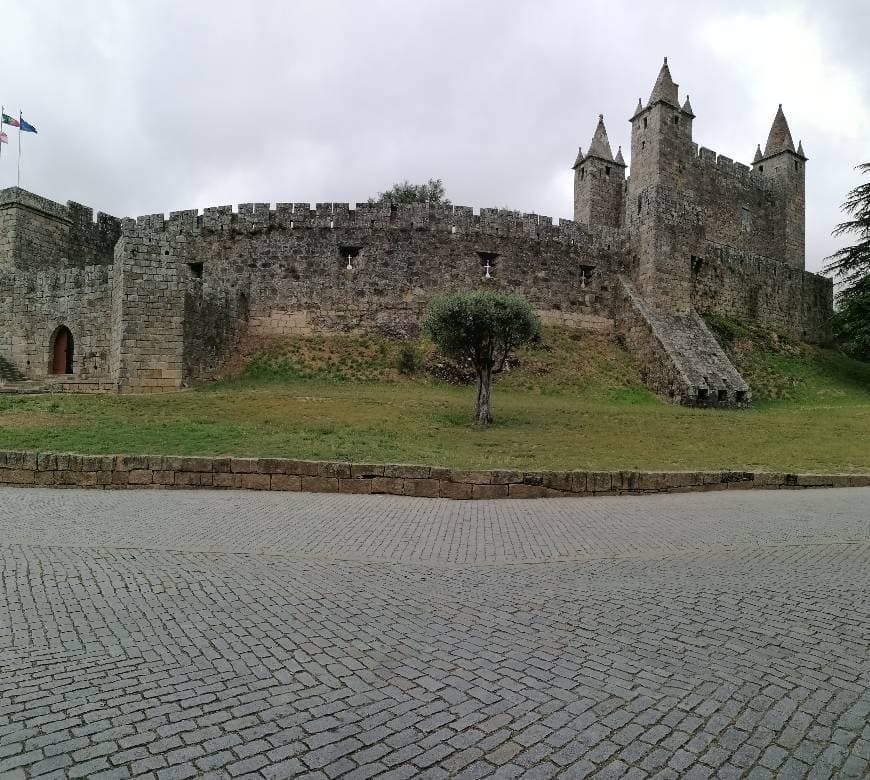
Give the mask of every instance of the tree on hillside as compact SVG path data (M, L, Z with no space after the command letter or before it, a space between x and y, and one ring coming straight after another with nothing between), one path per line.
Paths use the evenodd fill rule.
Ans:
M406 180L395 184L389 190L379 193L378 198L369 198L368 203L394 205L409 204L450 205L451 201L447 198L445 187L441 179L431 179L424 184L413 184Z
M870 182L866 182L851 190L841 208L850 218L835 227L834 236L853 234L857 237L856 243L842 248L829 257L825 271L836 274L843 286L838 295L839 308L834 319L834 334L846 352L856 358L870 361ZM870 175L870 163L865 163L856 167L861 173Z
M477 375L478 383L474 417L475 424L488 425L493 421L490 402L493 375L502 371L512 350L534 338L539 333L540 322L528 301L518 295L497 293L489 291L474 291L437 297L431 302L423 325L424 329L442 353L453 360L470 361Z

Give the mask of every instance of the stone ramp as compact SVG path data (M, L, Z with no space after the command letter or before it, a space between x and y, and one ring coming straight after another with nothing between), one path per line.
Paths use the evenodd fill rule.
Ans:
M24 380L24 376L13 363L5 358L0 357L0 383L13 382L20 382Z
M751 405L751 394L749 386L731 362L704 321L693 308L684 312L665 311L643 298L628 278L619 276L615 300L617 330L623 335L629 347L642 361L644 380L658 393L684 405L731 407L747 407Z

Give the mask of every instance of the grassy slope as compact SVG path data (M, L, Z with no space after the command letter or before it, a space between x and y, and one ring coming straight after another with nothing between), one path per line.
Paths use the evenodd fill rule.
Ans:
M639 469L764 468L776 470L870 471L870 365L854 362L832 351L782 344L724 322L713 323L755 391L756 408L746 411L693 410L667 405L643 389L629 357L605 337L547 330L543 345L521 352L519 366L500 378L494 394L495 426L483 431L469 425L473 388L450 385L423 374L408 379L395 370L399 347L392 342L347 336L299 339L289 344L275 344L255 356L237 378L193 390L158 396L0 396L0 447L99 452L260 455L384 462L415 462L468 467Z

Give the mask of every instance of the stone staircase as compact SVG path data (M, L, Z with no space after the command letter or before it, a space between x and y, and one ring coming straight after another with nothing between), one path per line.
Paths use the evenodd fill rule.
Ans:
M46 392L51 386L43 380L28 380L18 369L12 362L5 358L0 357L0 394L25 394Z
M631 350L640 357L646 382L652 389L677 403L695 406L746 407L752 405L750 388L724 352L704 321L693 308L684 312L667 311L642 298L629 279L621 275L618 280L615 308L616 327Z
M25 380L25 378L13 363L2 357L0 357L0 382L19 382Z

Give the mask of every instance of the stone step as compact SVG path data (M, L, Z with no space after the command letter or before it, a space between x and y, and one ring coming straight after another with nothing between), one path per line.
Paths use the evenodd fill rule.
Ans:
M5 358L0 357L0 381L13 382L21 381L25 379L24 375L21 373L13 363Z

